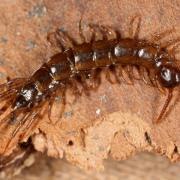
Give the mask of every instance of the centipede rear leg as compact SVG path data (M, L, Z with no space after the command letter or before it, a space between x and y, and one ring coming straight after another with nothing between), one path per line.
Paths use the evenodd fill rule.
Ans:
M28 122L25 126L24 128L24 132L20 134L19 138L19 142L23 142L24 139L29 136L29 131L30 129L34 129L36 128L38 124L40 119L42 119L42 115L41 114L42 110L39 108L38 107L35 111L28 116Z
M13 99L14 98L9 98L5 103L0 109L0 115L1 115L5 112L6 112L8 108L9 108L11 103L12 103Z
M36 128L40 120L41 119L42 119L44 112L45 114L46 108L43 109L44 106L46 102L45 100L39 107L34 108L32 112L29 112L29 114L27 114L23 120L23 123L22 121L21 126L24 126L23 129L24 127L24 131L19 135L19 142L22 142L25 138L29 136L30 131L28 130L34 129ZM18 134L18 131L17 132Z
M22 86L23 86L24 82L28 79L26 78L18 78L10 79L8 76L7 78L7 83L1 84L0 87L0 91L1 91L0 95L3 94L3 91L7 92L8 91L13 90L11 89L16 89Z
M6 145L4 149L4 154L11 143L13 139L14 138L15 138L18 133L20 129L24 124L28 118L29 116L29 112L26 113L23 108L23 110L14 111L7 115L4 119L4 120L1 120L1 130L3 131L7 131L7 128L8 130L10 124L14 124L12 125L16 128L11 132L10 137L10 139L8 140ZM19 116L22 115L22 118L18 120L17 119L18 115ZM7 121L4 121L5 119Z

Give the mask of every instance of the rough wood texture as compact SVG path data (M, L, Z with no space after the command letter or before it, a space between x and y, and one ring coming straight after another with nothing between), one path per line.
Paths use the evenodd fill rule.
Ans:
M12 179L15 180L19 180L24 179L25 176L27 180L36 180L40 179L49 180L56 180L63 179L61 180L76 179L80 179L87 180L91 179L102 180L106 179L117 180L125 180L123 179L132 180L150 180L154 179L163 180L176 180L180 178L179 171L180 163L174 164L171 163L166 159L162 157L153 155L148 153L141 153L125 161L117 162L110 160L104 161L105 171L101 172L93 171L87 171L81 170L74 166L63 160L56 160L49 158L42 157L40 161L30 168L24 170L22 174Z
M58 120L60 122L55 126L50 123L46 116L41 120L37 128L32 131L33 138L33 142L37 151L47 152L49 156L61 158L65 156L67 160L85 169L103 169L103 160L109 156L117 160L126 159L133 154L143 151L151 151L166 155L170 160L175 161L179 159L180 137L180 122L177 116L180 106L179 102L172 106L171 110L167 118L159 125L152 124L152 120L157 116L161 109L165 99L164 95L160 94L158 90L146 85L141 81L135 81L133 86L122 83L121 85L108 83L102 73L102 83L97 92L92 92L90 97L83 95L76 103L72 103L74 97L67 90L67 105L64 113L63 118L59 119L60 101L58 97L53 109L52 115L54 122ZM78 29L78 24L82 15L82 21L87 37L90 38L85 26L90 23L108 25L114 27L120 31L123 37L128 37L129 23L132 18L137 14L142 17L142 23L140 35L141 38L150 39L150 36L175 27L176 31L162 40L172 39L180 36L180 6L179 1L169 1L157 0L148 1L134 0L136 1L117 0L73 1L60 1L54 0L50 1L46 0L42 1L31 0L23 1L13 0L15 1L2 0L0 3L0 15L1 19L0 28L0 59L1 65L0 67L2 82L8 74L10 77L19 76L28 76L35 70L51 55L55 52L55 48L49 47L46 38L47 33L59 27L66 31L75 39L79 42ZM3 143L1 143L1 153L3 148Z

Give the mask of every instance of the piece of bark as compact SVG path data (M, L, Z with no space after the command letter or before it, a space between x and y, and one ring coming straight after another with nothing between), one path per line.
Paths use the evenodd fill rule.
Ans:
M179 133L180 122L177 116L180 105L178 101L175 105L171 104L171 110L168 114L167 118L160 124L152 124L152 120L157 117L163 105L165 98L157 89L147 86L141 81L135 81L133 85L128 85L122 82L121 84L109 84L102 73L102 83L97 91L91 91L89 98L83 94L76 103L72 103L74 98L69 89L67 91L67 104L64 113L63 118L59 118L61 103L60 97L58 97L53 107L52 118L54 122L58 121L56 126L49 122L47 115L40 121L36 129L31 132L36 150L43 152L47 152L49 156L61 158L64 156L71 162L85 169L94 168L98 170L103 169L103 160L109 156L119 160L126 159L133 154L143 151L150 151L164 154L173 161L179 160L179 154L178 150L180 146ZM86 1L58 1L54 0L50 1L19 1L17 0L12 2L4 0L0 4L0 16L1 20L0 27L0 57L2 77L2 82L6 76L15 77L29 76L35 70L55 52L54 48L49 46L46 39L47 33L58 28L68 32L74 39L80 42L78 34L78 24L81 17L86 36L89 38L89 34L86 30L87 25L91 23L96 24L109 25L114 27L120 31L123 37L129 37L130 20L138 13L142 18L141 30L139 34L140 38L150 39L150 35L163 32L174 27L176 31L162 40L175 39L180 33L180 15L179 11L180 5L178 1L164 1L160 0L144 1L137 0L132 2L124 0L119 1L117 0L110 1L106 0ZM1 143L1 153L3 150L3 143Z

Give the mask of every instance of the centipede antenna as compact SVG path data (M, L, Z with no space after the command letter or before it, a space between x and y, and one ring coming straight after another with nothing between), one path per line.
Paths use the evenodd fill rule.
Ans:
M173 89L168 89L168 95L165 102L160 114L159 114L158 118L153 122L156 123L156 124L161 122L163 117L166 112L168 106L169 106L171 99L172 101Z

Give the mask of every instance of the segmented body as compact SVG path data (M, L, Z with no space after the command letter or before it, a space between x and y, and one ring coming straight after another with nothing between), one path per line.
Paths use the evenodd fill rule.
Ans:
M122 65L143 66L148 70L153 72L154 78L158 78L159 83L164 87L168 88L172 88L179 84L180 80L180 73L178 69L172 66L174 63L170 58L167 52L162 49L158 46L153 46L144 41L138 41L131 39L117 39L113 40L101 40L91 43L85 43L75 46L74 49L69 49L63 52L59 53L55 55L46 63L41 66L32 76L25 86L20 90L19 95L16 100L14 106L15 109L23 107L30 107L36 105L44 99L45 99L47 95L63 84L67 79L77 76L83 72L87 72L93 69L101 68L113 65L115 66Z
M16 117L24 114L21 120L15 127L12 133L11 132L12 137L17 135L22 127L23 126L28 129L36 127L38 121L35 121L38 117L39 112L44 102L50 101L50 108L53 102L54 92L60 89L64 92L67 84L72 80L82 76L87 73L93 78L94 74L93 74L96 70L110 67L124 68L130 66L138 68L139 71L141 67L146 69L149 75L150 80L154 86L157 86L157 82L163 88L168 90L168 96L163 108L156 122L161 121L161 120L172 97L172 90L180 84L180 71L177 67L173 58L164 47L162 47L154 43L150 43L144 40L139 40L135 35L135 38L123 38L119 37L112 39L107 39L107 31L103 28L100 29L105 34L103 39L97 41L93 40L90 42L85 42L68 47L62 52L58 53L53 56L45 63L28 79L21 81L11 80L8 84L8 89L5 85L1 86L7 88L2 92L0 96L3 101L6 100L7 108L10 101L11 103L12 112L5 117L5 127L7 128L9 122L16 121ZM23 139L26 133L18 135ZM11 142L10 139L5 148L5 151ZM83 39L82 33L80 28L80 34ZM6 107L2 107L3 111L6 110ZM32 115L34 111L36 115ZM65 37L61 37L66 40ZM121 74L119 73L116 77Z

